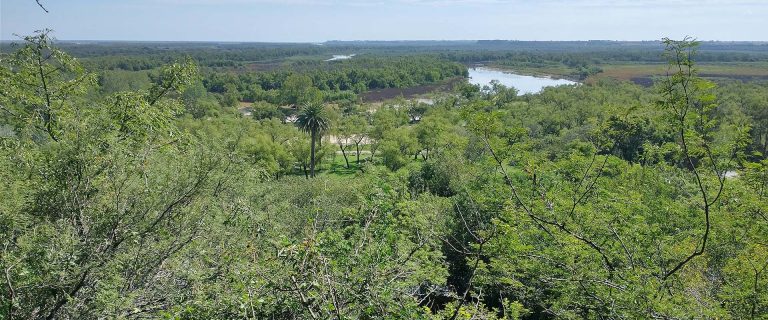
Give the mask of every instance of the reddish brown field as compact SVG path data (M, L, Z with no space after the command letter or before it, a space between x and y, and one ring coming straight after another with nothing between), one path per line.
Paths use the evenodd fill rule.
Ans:
M361 94L361 97L364 102L372 102L388 100L401 96L407 99L428 93L448 91L452 90L455 85L464 78L458 77L447 80L441 83L404 88L391 88L374 90Z

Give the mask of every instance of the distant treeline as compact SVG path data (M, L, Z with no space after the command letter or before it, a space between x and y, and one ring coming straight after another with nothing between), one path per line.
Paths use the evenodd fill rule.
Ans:
M354 95L370 90L388 88L403 88L439 82L455 77L464 77L468 75L467 68L462 64L430 56L390 57L378 57L370 56L332 62L305 60L289 64L274 71L240 73L214 72L206 74L203 83L208 92L224 94L235 89L241 93L240 98L249 101L261 100L276 104L302 103L304 99L301 95L313 94L306 91L312 87L322 92L325 100L352 99Z
M263 63L268 62L278 63L288 58L329 57L334 54L363 54L386 55L421 54L436 55L454 61L468 63L481 61L524 60L564 61L566 65L572 66L586 61L592 64L619 62L662 62L659 41L527 41L482 40L478 41L331 41L320 44L300 43L227 43L205 42L60 42L61 48L76 57L86 58L87 66L102 70L147 70L166 65L182 56L191 57L204 67L235 67L257 62ZM697 56L699 62L745 62L768 61L768 42L702 42ZM13 50L7 41L0 45L3 53Z
M292 104L321 99L325 101L355 100L357 94L371 90L389 88L402 88L437 83L453 77L468 75L465 65L480 63L524 71L550 72L576 79L585 79L591 75L602 72L602 65L617 63L662 63L661 46L658 41L629 42L607 41L556 41L550 42L489 40L485 41L334 41L318 44L177 42L62 42L61 47L70 54L81 59L86 68L100 73L99 80L106 93L148 87L152 76L160 67L185 58L191 58L201 67L204 87L197 88L199 97L202 90L214 95L222 105L233 106L239 101L265 101L275 104ZM752 42L704 42L698 49L698 61L703 63L740 62L768 62L768 43ZM333 54L357 54L352 60L326 62ZM16 50L5 42L2 46L2 53Z
M539 60L544 61L587 61L591 63L640 62L664 63L660 50L618 49L613 50L573 52L547 51L548 52L526 51L462 51L441 53L441 56L454 61L469 62L506 60L527 61ZM703 51L698 53L699 61L704 62L749 62L768 61L768 47L766 51L748 52L724 51Z
M207 79L207 88L213 92L221 92L224 83L229 82L237 83L239 88L244 89L246 85L257 84L264 90L278 89L282 87L285 81L291 74L298 73L309 76L316 87L322 90L352 90L358 93L371 89L396 88L413 86L435 82L457 76L467 76L467 70L463 65L453 62L428 56L406 58L384 57L363 57L330 63L318 61L307 61L291 64L289 68L282 68L277 71L241 74L236 76L230 73L213 73Z

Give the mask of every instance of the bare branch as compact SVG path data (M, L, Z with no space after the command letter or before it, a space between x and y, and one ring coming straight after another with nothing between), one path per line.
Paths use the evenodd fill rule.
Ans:
M36 0L37 5L44 11L47 13L49 13L49 11L41 4L40 0Z

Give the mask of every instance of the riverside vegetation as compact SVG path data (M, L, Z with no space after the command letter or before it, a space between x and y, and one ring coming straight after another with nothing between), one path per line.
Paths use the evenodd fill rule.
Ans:
M198 55L153 65L156 60L115 56L75 58L55 45L44 31L0 56L0 319L166 318L177 319L768 319L768 83L706 80L696 74L696 42L665 40L658 44L668 62L667 75L648 87L607 79L523 95L498 84L482 88L461 81L428 104L400 99L375 106L362 104L356 95L371 89L431 84L466 75L466 68L443 54L391 53L331 62L301 61L271 70L220 70L242 55L259 53L269 59L306 53L275 53L296 48L233 51L226 60ZM142 71L114 69L108 65L137 64L150 61ZM244 117L235 108L240 100L252 103L252 116ZM518 61L515 53L502 61ZM296 114L297 125L285 119Z

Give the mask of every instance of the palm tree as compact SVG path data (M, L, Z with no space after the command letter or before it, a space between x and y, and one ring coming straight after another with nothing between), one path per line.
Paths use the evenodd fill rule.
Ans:
M320 134L330 128L330 121L325 112L325 109L323 105L319 103L306 103L298 115L296 123L300 130L310 134L311 135L310 170L310 176L315 177L315 144Z

